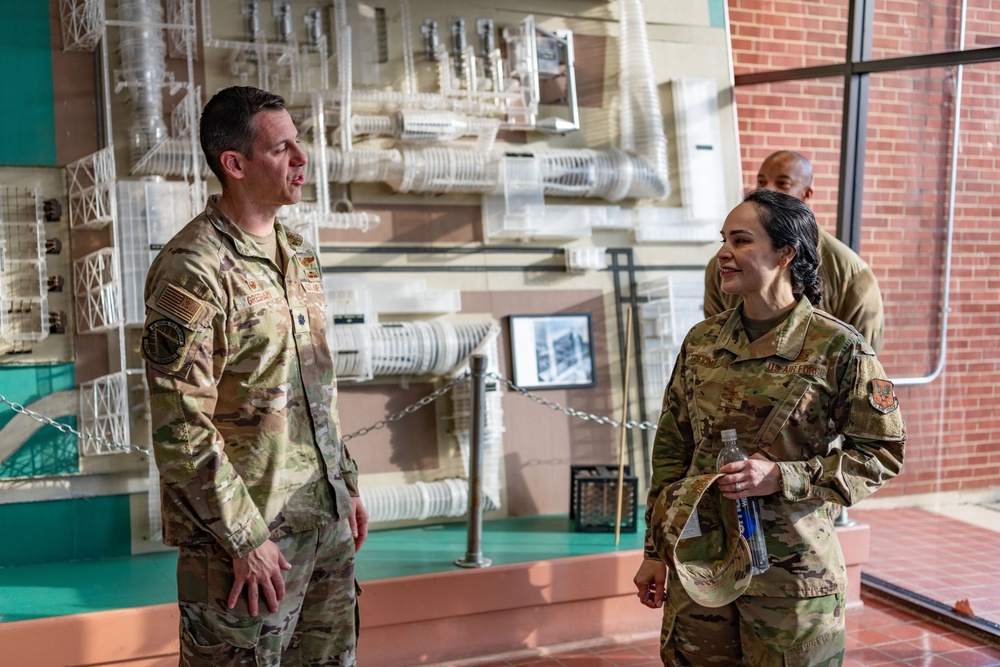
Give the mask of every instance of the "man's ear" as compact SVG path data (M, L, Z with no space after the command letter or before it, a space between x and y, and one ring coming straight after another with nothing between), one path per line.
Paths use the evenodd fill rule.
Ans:
M244 176L243 166L245 157L240 153L233 150L229 150L223 152L220 156L220 162L223 170L229 179L238 180L242 179Z

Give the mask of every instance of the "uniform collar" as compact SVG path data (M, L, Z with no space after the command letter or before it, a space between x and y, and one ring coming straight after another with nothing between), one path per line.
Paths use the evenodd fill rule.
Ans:
M210 195L206 209L206 215L210 223L222 234L231 239L237 252L245 256L266 258L255 242L250 239L248 234L231 220L217 205L218 195ZM286 228L281 222L275 221L276 240L289 251L288 255L296 254L302 245L304 237Z
M803 348L807 331L814 310L807 297L801 296L797 304L783 324L751 343L745 333L741 317L743 302L730 312L728 319L724 322L715 346L716 351L725 349L739 358L748 359L776 356L790 360L797 359Z

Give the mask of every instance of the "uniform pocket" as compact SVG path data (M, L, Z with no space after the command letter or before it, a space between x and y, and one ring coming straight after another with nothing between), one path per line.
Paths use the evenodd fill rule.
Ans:
M761 450L768 451L778 435L783 429L799 403L809 388L809 383L803 378L794 376L789 383L785 392L770 411L754 438L755 445Z
M843 617L843 595L832 595L798 600L791 598L754 598L755 602L746 601L741 609L740 632L744 663L749 667L838 667L843 663L846 639L846 632ZM754 621L747 620L748 613Z
M263 622L260 618L241 618L198 603L180 602L181 636L181 665L189 666L232 667L258 667L257 650Z
M843 663L845 651L846 635L843 625L823 635L805 643L786 650L783 656L784 660L783 664L787 667L839 667Z
M663 609L663 620L661 629L660 646L660 654L661 660L665 665L670 664L675 664L675 654L671 646L671 640L677 616L677 610L665 599Z

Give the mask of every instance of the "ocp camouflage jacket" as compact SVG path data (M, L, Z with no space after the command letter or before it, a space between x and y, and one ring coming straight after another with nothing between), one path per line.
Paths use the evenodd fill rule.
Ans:
M213 196L204 211L176 235L154 259L145 287L147 314L141 349L147 363L154 453L160 471L164 543L183 546L215 540L234 557L243 557L267 539L320 526L351 514L350 495L357 495L357 467L341 440L333 363L325 335L325 300L316 251L299 236L276 222L277 241L286 265L282 272L253 241L218 209Z
M832 504L850 506L868 496L901 471L906 435L896 398L872 349L856 331L802 299L786 321L751 344L743 330L739 307L696 324L685 338L666 391L652 453L652 474L646 517L648 526L652 506L664 487L685 476L716 472L723 429L736 429L741 447L750 455L759 452L780 466L783 491L761 498L762 518L771 565L767 572L754 577L745 594L782 597L812 597L846 590L845 567L833 524ZM657 559L647 527L645 556Z

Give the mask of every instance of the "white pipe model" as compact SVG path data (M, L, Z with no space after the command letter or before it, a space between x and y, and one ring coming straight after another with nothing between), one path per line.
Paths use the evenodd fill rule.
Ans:
M322 91L323 102L335 108L340 121L337 145L314 149L324 151L331 183L385 182L399 192L430 193L491 193L501 185L499 163L503 156L492 153L497 130L512 125L498 119L508 115L523 98L517 90L522 84L510 73L504 89L480 90L471 83L472 52L463 55L464 88L457 85L451 73L450 55L443 45L438 45L439 73L438 93L413 92L412 63L408 63L405 91L352 90L351 27L347 24L344 0L334 2L339 82L337 90ZM620 50L622 69L620 88L622 111L620 125L621 147L609 150L571 149L535 152L542 162L543 186L546 196L596 198L614 202L624 199L662 199L670 193L666 140L641 1L622 0ZM190 142L168 140L162 118L161 86L165 52L161 31L124 28L122 44L123 69L137 110L132 134L133 164L142 163L137 173L167 175L191 174ZM364 158L354 159L353 138L357 134L392 136L399 144L389 149L369 149ZM121 0L121 12L131 12L134 21L160 22L156 0ZM320 201L328 201L329 183L315 177ZM474 146L457 146L454 142L465 135L479 138ZM375 110L375 114L353 114L354 107ZM206 45L223 46L208 37L211 28L206 26ZM404 31L409 29L408 1L401 0L406 7ZM197 157L201 173L206 173L203 159ZM259 37L246 48L261 46ZM435 146L414 146L433 142Z
M339 134L333 146L317 140L311 148L317 204L301 204L290 212L314 226L369 225L372 220L356 221L355 214L331 212L330 183L384 182L400 193L494 193L501 185L501 154L492 150L498 129L512 126L512 111L525 102L525 83L515 78L516 62L510 65L506 78L495 54L489 56L495 79L485 78L480 87L475 70L476 57L469 47L460 52L462 77L452 76L452 55L439 45L439 89L437 93L416 92L412 62L406 61L404 91L354 90L352 85L351 30L346 20L344 0L335 0L334 9L339 80L337 90L320 90L312 96L315 133L325 133L325 116L339 119ZM625 199L662 199L670 193L666 140L640 0L621 0L621 146L610 150L572 149L537 151L544 193L549 196L602 199L615 202ZM119 0L119 14L133 25L123 27L121 44L123 71L136 113L130 134L133 172L173 176L207 173L202 157L192 155L192 141L167 137L161 106L166 57L159 0ZM410 322L414 334L406 342L386 337L384 326L368 333L374 375L443 373L453 356L442 351L441 328L428 330ZM468 505L452 482L447 479L399 491L370 492L421 499L403 503L408 510L386 509L386 516L415 513L418 518L442 512L448 516ZM484 490L494 506L499 506L502 418L499 392L491 392L488 433L484 447ZM261 75L266 81L270 54L287 54L290 44L268 44L259 33L251 42L223 42L211 39L208 3L204 3L205 45L257 55ZM395 145L353 148L354 134L374 134L393 138ZM468 428L460 426L457 411L455 433L467 462ZM519 27L524 44L534 47L534 19ZM535 123L537 101L528 100L527 122ZM307 58L293 58L295 69L310 66ZM292 82L308 80L303 71L296 69ZM478 140L465 146L455 143L465 136ZM537 63L531 62L525 70L537 76ZM437 337L430 349L418 342ZM410 30L408 4L403 29ZM462 403L461 389L452 400ZM373 521L390 520L373 513ZM394 354L401 344L405 354Z

